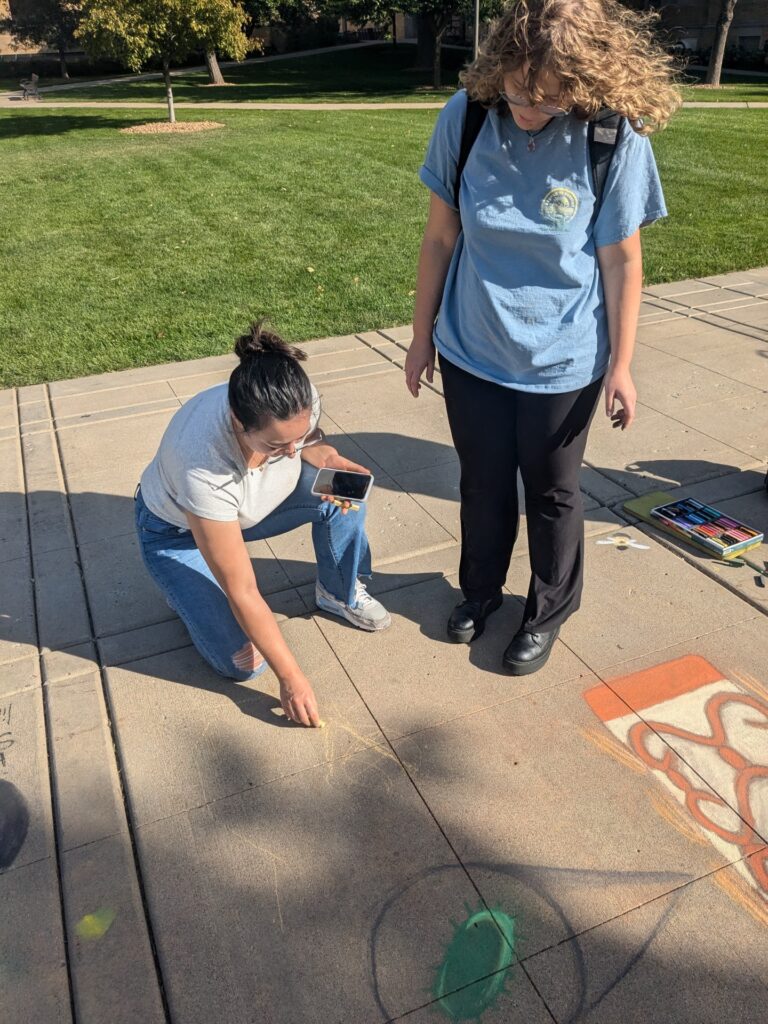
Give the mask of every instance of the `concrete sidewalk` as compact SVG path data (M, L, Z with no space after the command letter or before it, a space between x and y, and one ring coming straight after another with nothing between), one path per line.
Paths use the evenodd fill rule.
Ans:
M377 568L372 587L391 611L395 625L381 636L365 635L312 609L313 558L307 530L250 545L257 576L319 698L327 728L313 732L282 724L271 673L251 686L224 681L208 670L139 562L132 526L133 490L170 417L188 396L226 378L234 359L224 356L0 392L3 502L0 506L0 877L3 1020L82 1024L359 1024L480 1020L485 1024L662 1021L666 1024L751 1024L763 1018L768 997L768 582L748 566L724 567L627 518L622 501L661 487L699 496L768 532L768 498L761 488L768 457L768 268L648 289L635 370L642 403L635 426L619 435L597 415L582 476L586 511L586 584L582 611L567 623L545 670L519 680L500 674L500 655L520 620L528 573L524 526L512 561L505 603L480 641L468 648L444 642L445 620L455 601L459 543L456 460L444 415L439 380L415 402L405 392L401 370L410 331L400 328L308 343L309 370L321 393L327 428L344 453L370 466L378 479L368 522ZM619 531L643 546L622 549L607 542Z

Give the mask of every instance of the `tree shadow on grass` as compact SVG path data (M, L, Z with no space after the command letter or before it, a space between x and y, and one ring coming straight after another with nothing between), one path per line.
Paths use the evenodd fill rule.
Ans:
M0 110L0 140L59 135L80 131L93 131L101 129L109 129L116 130L152 120L165 120L165 118L154 116L157 112L149 110L137 110L130 116L121 117L116 113L105 116L95 111L86 113L70 113L64 109L60 111L37 110L32 109L17 113L15 110L4 114Z

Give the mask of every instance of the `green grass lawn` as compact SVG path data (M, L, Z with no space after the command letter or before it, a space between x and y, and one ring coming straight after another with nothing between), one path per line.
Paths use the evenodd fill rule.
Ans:
M431 69L415 69L416 48L412 45L394 46L384 43L378 46L274 62L246 64L223 69L226 80L232 84L222 87L209 86L206 72L184 73L173 78L174 97L178 102L243 101L272 102L345 102L430 101L448 99L458 85L458 73L467 58L463 51L443 50L443 77L447 87L437 92L431 88ZM68 99L165 101L164 85L160 79L80 89L47 96L52 102Z
M226 128L187 136L129 136L116 129L147 119L140 111L57 111L27 108L0 112L0 187L3 196L2 299L0 303L0 386L11 386L228 351L233 337L252 318L265 315L289 338L296 341L410 322L416 264L428 195L415 176L436 116L434 111L324 112L215 112ZM767 111L684 111L654 143L672 216L644 233L647 280L657 282L768 264L768 209L762 201Z

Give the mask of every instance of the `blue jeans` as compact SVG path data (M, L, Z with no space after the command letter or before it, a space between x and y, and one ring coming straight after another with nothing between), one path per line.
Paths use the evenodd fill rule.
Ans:
M197 650L216 672L223 676L243 681L259 675L267 667L264 662L253 672L239 668L232 659L249 641L230 608L229 602L197 547L191 531L171 525L149 511L138 489L135 504L135 516L139 545L146 568L170 605L183 621ZM265 539L288 532L306 523L312 523L312 536L320 583L334 597L348 605L354 604L357 577L371 575L371 558L365 528L365 506L344 516L338 507L322 501L310 491L318 470L303 462L300 480L294 492L261 522L243 531L245 541Z

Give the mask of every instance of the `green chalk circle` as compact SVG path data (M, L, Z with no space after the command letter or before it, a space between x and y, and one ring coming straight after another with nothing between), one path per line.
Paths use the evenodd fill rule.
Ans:
M458 925L437 972L433 989L433 994L442 1010L452 1021L476 1020L484 1011L494 1004L504 990L507 977L506 969L515 961L515 920L502 911L482 908L469 915L466 921Z

